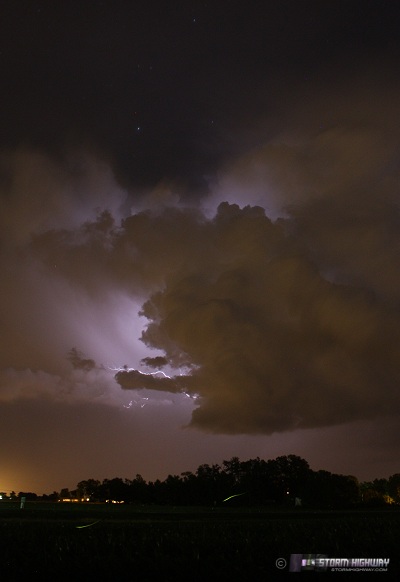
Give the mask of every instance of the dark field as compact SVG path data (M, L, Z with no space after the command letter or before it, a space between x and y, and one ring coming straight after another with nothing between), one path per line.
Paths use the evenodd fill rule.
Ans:
M390 558L389 572L375 572L374 576L381 580L400 579L400 510L383 510L321 511L265 509L223 508L209 509L203 508L141 507L132 505L70 504L27 502L24 510L19 510L19 504L3 502L0 507L0 581L51 580L144 581L148 580L171 581L183 580L192 581L213 579L234 581L245 579L251 581L285 579L288 567L280 571L274 564L279 557L288 560L291 553L317 553L336 558ZM363 573L303 572L302 576L320 577L359 578Z

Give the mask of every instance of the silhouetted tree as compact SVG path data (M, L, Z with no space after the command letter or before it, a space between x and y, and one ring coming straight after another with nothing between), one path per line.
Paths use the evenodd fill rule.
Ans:
M129 501L133 503L143 504L148 503L151 501L149 493L149 489L147 483L140 474L137 474L134 480L129 482Z
M100 498L104 501L108 500L123 501L127 500L129 497L129 484L121 478L113 478L112 480L104 479L99 488L99 492Z
M321 470L317 472L311 472L308 477L307 486L305 493L305 500L307 504L316 506L329 507L347 507L357 503L360 499L360 489L358 481L355 477L333 474L325 470Z
M305 489L308 484L308 478L311 472L307 461L295 455L290 455L286 456L281 456L267 462L267 470L270 476L271 486L271 492L276 500L282 502L289 498L300 497L304 496Z
M104 501L108 499L133 503L213 506L230 496L239 496L231 498L230 505L264 505L272 502L293 504L296 497L302 498L304 506L329 507L347 507L362 501L367 504L395 502L400 503L400 474L394 474L388 479L376 479L372 482L359 483L354 476L334 474L324 470L312 471L307 461L296 455L287 455L265 461L259 457L242 462L236 457L223 461L221 465L201 464L195 472L186 471L179 475L169 475L164 481L146 482L139 473L133 480L117 478L104 479L101 483L93 478L79 482L76 491L61 489L60 498L89 497L94 500Z
M62 488L60 492L60 498L63 499L69 499L71 498L71 494L68 488Z
M89 497L92 500L97 500L99 497L99 493L100 481L93 479L91 479L80 481L77 485L78 498L85 498Z
M22 492L22 491L18 493L18 498L20 499L23 497L25 497L27 501L32 501L37 500L38 496L38 495L32 492Z
M388 493L393 500L397 503L400 503L400 473L397 473L389 477L388 482Z

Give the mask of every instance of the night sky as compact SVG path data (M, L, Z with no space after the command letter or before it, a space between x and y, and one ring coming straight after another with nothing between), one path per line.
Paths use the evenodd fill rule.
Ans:
M322 469L370 480L399 472L400 338L400 5L393 0L127 1L40 1L4 0L0 9L0 327L0 490L51 492L89 478L136 477L153 480L238 456L242 460L296 454L306 459L314 470Z

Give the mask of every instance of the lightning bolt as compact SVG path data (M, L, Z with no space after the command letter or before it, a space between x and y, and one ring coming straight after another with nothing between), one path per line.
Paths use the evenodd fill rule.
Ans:
M199 395L197 394L192 394L192 395L184 391L182 393L185 397L195 400L199 398Z
M162 370L157 370L153 372L144 372L135 368L130 368L126 365L117 367L118 366L109 367L111 366L106 367L111 371L116 373L125 372L134 372L144 376L155 376L160 375L164 378L173 380L177 377L172 377L167 374ZM185 391L180 392L187 398L189 398L193 400L197 400L199 398L199 394L190 394ZM128 405L122 405L126 408L131 408L134 404L138 404L139 401L131 400ZM180 370L180 376L183 376L181 369ZM146 404L141 404L142 409ZM148 400L148 398L142 398L142 400Z
M134 368L129 368L126 366L122 366L124 367L108 367L108 369L114 372L136 372L142 375L147 376L154 376L158 374L160 374L164 377L170 379L171 379L171 377L161 370L158 370L154 372L148 372L150 373L143 372Z
M125 405L123 405L123 407L128 409L132 408L133 404L139 404L140 402L136 400L131 400L127 406ZM139 405L143 409L147 402L145 402ZM148 401L149 399L148 397L144 397L140 399L143 400Z

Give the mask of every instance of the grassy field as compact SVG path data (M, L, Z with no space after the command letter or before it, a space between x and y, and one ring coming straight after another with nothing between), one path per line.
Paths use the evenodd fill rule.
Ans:
M140 581L153 580L169 582L180 580L193 581L209 579L230 580L248 579L252 581L283 579L288 569L278 570L275 563L279 557L288 560L291 553L326 553L329 557L390 558L389 572L374 574L385 579L400 579L400 510L313 511L299 510L220 508L214 510L203 508L141 507L132 505L70 504L27 502L24 509L20 511L18 503L1 503L0 508L0 581L43 580L55 580ZM333 571L320 574L334 576Z

